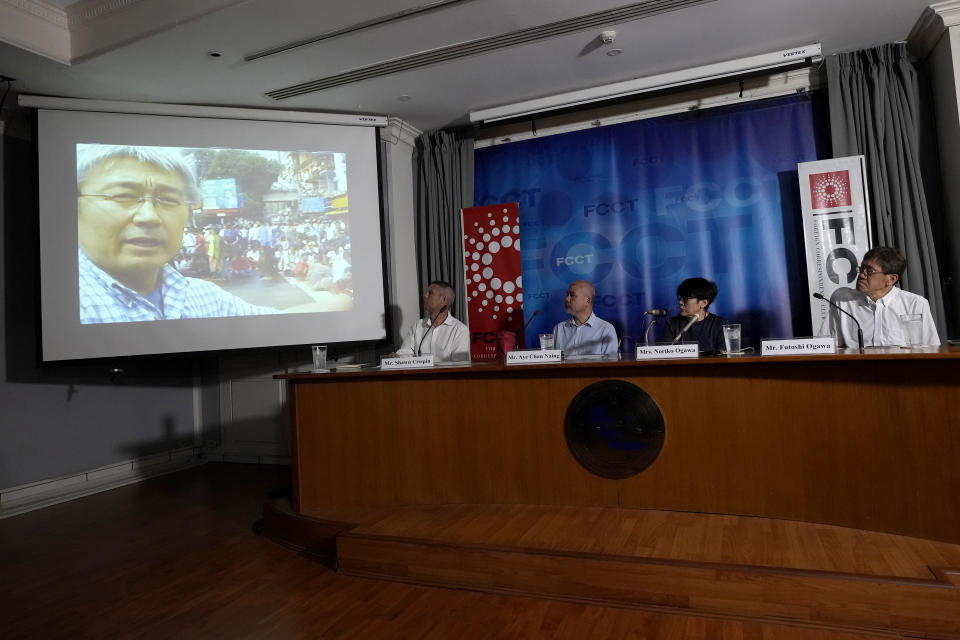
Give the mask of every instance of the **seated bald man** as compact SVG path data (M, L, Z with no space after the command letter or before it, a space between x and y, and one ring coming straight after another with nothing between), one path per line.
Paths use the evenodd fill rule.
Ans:
M593 303L595 296L595 290L592 284L584 280L576 280L569 285L565 298L565 311L571 316L554 327L555 346L563 351L565 356L588 355L613 355L618 353L618 340L614 326L593 314Z

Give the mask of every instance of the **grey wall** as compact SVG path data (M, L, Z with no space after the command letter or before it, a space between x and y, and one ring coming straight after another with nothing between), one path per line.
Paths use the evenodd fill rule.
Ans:
M3 135L0 156L0 220L3 230L3 242L0 246L0 306L0 364L4 373L0 388L0 489L81 472L145 455L194 444L193 361L181 358L156 358L89 363L43 364L39 358L39 330L36 170L31 128L25 127L26 131ZM112 368L121 368L123 373L111 376Z

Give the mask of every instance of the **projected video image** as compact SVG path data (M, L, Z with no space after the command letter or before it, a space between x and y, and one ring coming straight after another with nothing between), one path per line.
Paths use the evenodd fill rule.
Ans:
M341 152L263 150L76 144L77 170L80 323L88 324L350 310L354 306L346 154Z

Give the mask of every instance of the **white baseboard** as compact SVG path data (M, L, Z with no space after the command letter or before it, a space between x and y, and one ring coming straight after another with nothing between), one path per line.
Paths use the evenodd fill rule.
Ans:
M207 460L202 458L200 446L191 446L117 463L89 471L0 490L0 519L6 518L103 491L138 482L148 478L169 473L204 464Z
M203 453L204 460L208 462L221 462L255 464L276 465L291 465L291 456L264 454L236 453L220 452L209 452L205 450Z

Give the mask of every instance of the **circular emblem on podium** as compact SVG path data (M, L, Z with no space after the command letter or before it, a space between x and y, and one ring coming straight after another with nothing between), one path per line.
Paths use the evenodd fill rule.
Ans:
M578 393L567 409L564 428L568 448L580 464L593 473L602 477L616 479L630 477L646 469L657 457L663 445L665 429L662 413L653 398L640 387L622 380L609 380L591 384Z

